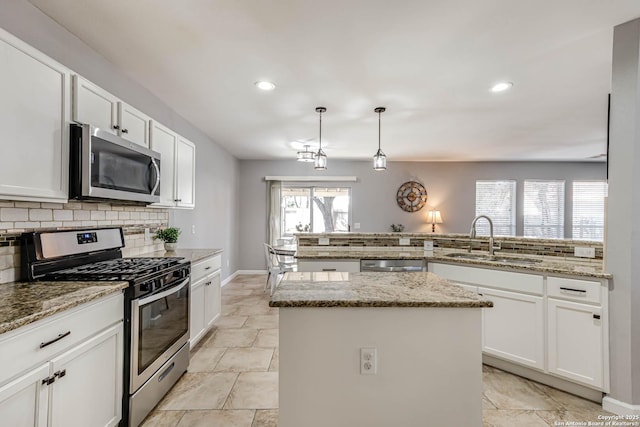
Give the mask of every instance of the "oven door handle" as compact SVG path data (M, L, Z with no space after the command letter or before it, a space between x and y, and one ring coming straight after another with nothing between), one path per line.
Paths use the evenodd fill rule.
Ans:
M156 294L137 300L137 306L140 307L146 305L155 301L166 297L170 295L175 293L183 288L189 283L190 279L186 278L181 284L172 287L160 293Z

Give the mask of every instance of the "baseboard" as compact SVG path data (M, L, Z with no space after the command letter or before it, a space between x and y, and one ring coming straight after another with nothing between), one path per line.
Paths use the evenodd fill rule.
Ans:
M546 373L501 359L487 354L483 354L483 363L497 368L532 380L564 391L584 398L599 403L603 403L603 392L562 379Z
M634 405L624 402L615 399L608 396L605 396L602 403L604 410L611 412L618 415L640 415L640 405Z
M240 272L236 271L226 278L221 282L221 287L223 287L234 279L239 273Z

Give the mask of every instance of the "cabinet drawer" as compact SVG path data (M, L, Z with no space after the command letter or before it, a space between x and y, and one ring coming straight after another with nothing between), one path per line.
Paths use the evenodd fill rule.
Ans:
M360 260L324 260L320 261L308 260L298 260L298 266L297 271L302 272L360 272Z
M554 297L582 302L589 302L599 304L601 303L601 286L600 282L596 282L583 280L555 277L547 277L547 292L549 297Z
M0 380L0 384L31 367L49 360L56 355L65 350L123 319L124 305L123 293L118 293L55 315L51 317L0 336ZM41 348L41 345L54 340L58 337L69 333L57 341Z
M221 255L216 255L200 261L192 265L191 270L191 281L195 282L216 270L221 268Z
M487 269L436 263L430 263L428 270L446 279L464 283L485 286L502 289L523 292L540 295L543 295L543 277L538 275Z

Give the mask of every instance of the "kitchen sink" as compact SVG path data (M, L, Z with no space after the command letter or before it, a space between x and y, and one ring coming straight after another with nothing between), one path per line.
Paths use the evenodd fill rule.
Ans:
M507 263L512 264L519 264L530 265L542 262L543 261L539 259L527 258L520 258L490 255L484 254L460 253L451 253L444 256L457 259L479 260L495 262Z

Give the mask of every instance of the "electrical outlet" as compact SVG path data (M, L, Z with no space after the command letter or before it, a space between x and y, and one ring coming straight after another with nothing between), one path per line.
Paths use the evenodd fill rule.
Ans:
M354 228L355 230L359 230L361 227L361 223L357 222L355 223L354 224Z
M429 240L425 240L424 243L424 250L427 251L433 251L434 246L433 245L433 241Z
M329 245L330 243L330 239L328 238L319 238L318 240L318 244L321 245Z
M144 240L146 241L150 241L151 239L150 230L149 228L145 228L144 231Z
M191 232L192 234L196 234L196 227L194 223L191 227Z
M406 246L410 245L410 238L399 238L399 245L402 246Z
M574 256L578 257L591 258L595 258L595 248L589 247L580 247L576 246L575 248L574 246Z
M377 352L375 348L360 348L360 371L361 375L373 375L377 373Z

